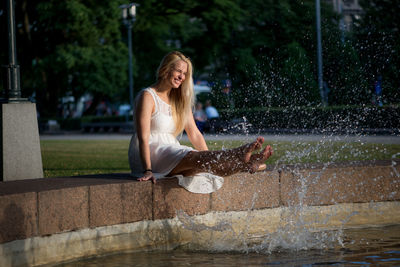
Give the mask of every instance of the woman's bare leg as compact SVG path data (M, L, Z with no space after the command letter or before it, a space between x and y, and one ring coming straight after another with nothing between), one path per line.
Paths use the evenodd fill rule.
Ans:
M260 149L264 141L263 137L259 137L256 141L237 148L223 151L193 151L188 153L177 166L173 169L169 175L181 174L187 176L202 172L207 172L222 176L227 176L239 172L255 172L262 163L272 155L272 148L268 146L258 153L253 154L253 152Z

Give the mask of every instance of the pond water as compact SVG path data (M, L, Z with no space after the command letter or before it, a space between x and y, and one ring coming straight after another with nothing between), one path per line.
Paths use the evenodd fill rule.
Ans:
M222 252L208 251L189 251L181 249L170 251L139 252L128 252L117 254L104 256L51 266L65 267L94 266L116 267L123 266L150 266L154 267L169 266L267 266L274 265L297 266L377 266L400 266L400 225L393 225L392 226L350 229L345 229L340 231L340 238L331 247L306 249L283 249L278 246L273 249L257 250L257 252L241 251L226 251Z

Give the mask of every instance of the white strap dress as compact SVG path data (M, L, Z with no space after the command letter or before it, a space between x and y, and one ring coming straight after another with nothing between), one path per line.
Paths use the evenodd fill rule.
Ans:
M155 178L160 179L165 178L177 165L189 151L195 150L187 146L181 145L174 135L175 128L175 124L172 117L171 106L163 101L152 88L145 88L140 94L146 91L152 95L155 105L155 110L151 117L151 131L149 139L151 165ZM200 173L193 176L185 176L179 175L173 176L178 178L179 184L187 190L194 193L201 193L206 194L211 193L219 189L223 184L224 178L208 173ZM136 123L134 123L135 130L130 142L129 150L128 154L131 171L131 175L135 177L142 177L144 171L140 156L137 133L136 132Z

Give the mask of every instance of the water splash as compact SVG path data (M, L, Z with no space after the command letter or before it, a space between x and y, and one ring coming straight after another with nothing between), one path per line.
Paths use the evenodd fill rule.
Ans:
M192 231L199 232L206 230L211 231L224 232L222 231L232 230L232 229L231 225L227 222L221 222L216 225L212 226L209 226L203 223L199 223L197 222L191 217L181 210L177 210L176 213L178 218L182 224L184 228Z
M400 151L399 153L393 154L392 157L392 168L394 172L396 175L396 177L400 177L399 171L398 173L396 166L397 164L398 163L394 160L400 156Z
M207 248L211 251L232 251L266 253L285 250L293 251L329 249L343 246L343 226L358 213L353 212L341 221L341 225L334 230L321 230L320 226L328 223L340 210L322 215L310 216L310 208L305 202L308 190L310 185L318 182L330 166L336 162L344 154L348 151L356 156L363 153L369 153L361 149L353 147L351 142L342 143L339 147L335 145L339 140L337 136L331 135L322 136L320 140L312 144L293 141L291 146L302 148L296 151L288 150L284 152L282 157L276 162L274 170L278 170L288 163L295 163L291 168L293 176L299 181L299 187L290 193L299 201L283 209L279 227L273 232L266 231L255 234L251 232L253 216L252 211L259 196L255 189L252 200L246 213L244 226L238 232L232 219L225 219L216 223L211 226L203 222L198 221L181 211L177 211L178 217L184 228L196 232L195 238L203 238L204 233L208 232ZM307 162L309 158L318 158L322 155L321 150L332 150L327 159L320 159L321 167L317 171L304 175L298 162ZM361 134L356 142L362 146L366 145L361 141ZM329 178L333 184L337 178L335 174ZM315 219L310 221L310 217Z
M179 213L178 218L186 229L198 232L210 231L209 237L213 237L208 242L210 250L270 253L283 250L296 251L344 247L343 234L343 227L352 217L358 215L354 211L341 221L341 225L334 230L323 230L315 225L325 225L335 214L317 214L315 221L310 221L310 216L305 216L309 210L305 200L309 189L309 185L317 183L329 168L338 161L348 161L354 158L359 160L374 159L371 155L378 151L387 155L390 151L378 144L368 144L363 141L363 125L352 117L348 116L347 118L337 118L333 126L323 129L314 129L323 134L317 142L292 141L288 144L289 149L281 150L281 156L275 161L273 170L278 171L290 164L293 176L299 181L299 187L290 192L295 199L297 204L290 204L284 210L279 227L273 232L265 231L257 234L251 233L252 210L259 196L255 189L252 200L249 206L249 210L245 216L246 220L245 226L238 232L232 220L220 221L213 226L209 226L188 216L183 212ZM243 117L224 130L224 132L235 134L243 132L242 140L249 143L249 134L257 130ZM304 175L302 170L304 162L314 162L319 164L319 170L308 175ZM400 177L395 159L399 157L400 153L392 155L392 167L396 176ZM334 173L327 182L334 184L337 177ZM224 139L223 148L232 147ZM266 93L263 97L272 98L271 94ZM263 84L262 88L267 88L269 84ZM334 205L338 200L332 199ZM274 148L280 144L272 144ZM345 141L348 137L352 142ZM356 185L362 187L362 182ZM365 118L358 118L361 122ZM319 199L312 199L317 203ZM311 107L310 112L314 112ZM259 134L262 129L258 129Z
M281 228L275 233L267 235L262 244L253 250L257 252L271 253L277 251L285 250L296 251L316 249L330 249L339 246L343 247L342 234L342 229L326 231L313 231L301 224L293 224L291 223L286 226Z
M275 231L271 232L267 228L264 232L256 233L252 232L252 223L254 220L251 210L244 215L245 219L241 224L244 226L239 229L236 221L232 218L225 217L211 226L189 216L182 211L177 211L177 216L184 229L192 231L193 234L192 243L186 247L191 250L206 250L212 252L237 252L248 253L253 252L269 254L278 251L286 250L293 251L298 251L316 249L330 249L344 246L342 238L343 232L341 228L334 230L322 230L312 225L317 224L321 224L328 220L329 215L317 222L310 222L304 219L302 208L300 206L287 208L284 212L280 225ZM351 214L347 220L355 214Z

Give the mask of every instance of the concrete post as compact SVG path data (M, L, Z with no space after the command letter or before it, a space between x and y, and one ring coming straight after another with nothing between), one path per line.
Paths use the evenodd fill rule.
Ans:
M1 127L0 136L1 153L0 158L0 181L6 181L39 178L43 178L43 170L37 119L36 112L36 104L28 102L22 102L20 103L2 103L0 111L0 123Z

